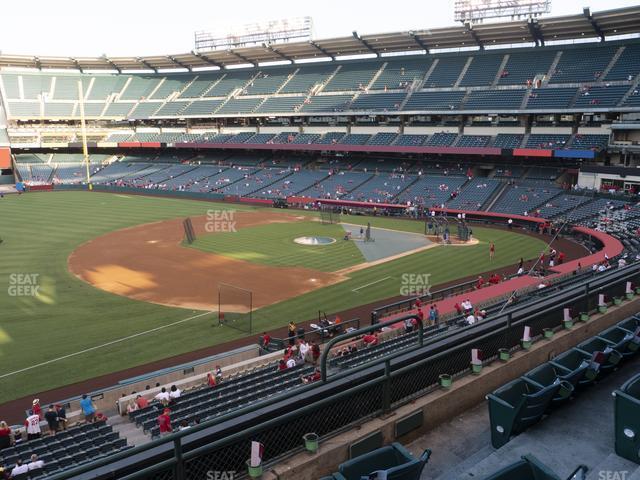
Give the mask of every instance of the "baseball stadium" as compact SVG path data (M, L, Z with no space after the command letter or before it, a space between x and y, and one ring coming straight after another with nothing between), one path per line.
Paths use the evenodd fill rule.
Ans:
M640 480L640 4L601 1L577 10L550 0L458 0L424 7L416 30L321 37L311 16L264 20L223 30L195 31L190 53L137 56L55 56L0 53L0 480L72 479L491 480ZM274 1L273 16L289 17ZM430 25L428 8L439 13ZM98 11L82 13L95 22Z

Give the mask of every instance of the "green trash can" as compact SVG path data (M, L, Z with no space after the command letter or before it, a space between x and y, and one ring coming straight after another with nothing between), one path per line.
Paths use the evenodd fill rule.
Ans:
M445 389L447 389L451 387L452 383L452 376L448 374L441 374L439 377L439 382L441 387Z
M246 463L249 477L253 479L254 478L259 478L262 476L263 470L262 464L259 464L261 465L255 467L251 465L251 461L250 459L246 461Z
M318 449L319 445L319 436L314 433L308 433L304 435L303 434L303 438L306 450L311 453L316 453Z

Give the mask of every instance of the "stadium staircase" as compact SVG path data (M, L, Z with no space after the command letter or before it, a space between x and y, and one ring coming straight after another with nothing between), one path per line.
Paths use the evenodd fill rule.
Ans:
M490 211L500 198L503 194L508 188L509 186L507 182L502 182L501 186L495 189L491 196L487 199L482 208L483 211Z
M638 87L640 84L640 74L637 74L634 79L629 89L622 98L620 102L619 101L619 105L624 105L625 103L628 99Z
M499 66L493 81L492 82L490 87L495 88L498 84L500 80L502 73L505 69L510 57L510 53L509 55L508 53L504 55L502 60Z
M558 65L561 59L563 51L561 50L559 51L558 51L554 58L544 79L542 82L542 86L544 87L548 85L551 78L555 72Z
M453 86L455 88L459 87L471 64L474 58L473 56L469 56L458 77L456 81Z
M616 64L619 58L620 58L626 47L621 45L615 52L606 68L605 68L599 77L598 83L605 83L605 79L610 71Z

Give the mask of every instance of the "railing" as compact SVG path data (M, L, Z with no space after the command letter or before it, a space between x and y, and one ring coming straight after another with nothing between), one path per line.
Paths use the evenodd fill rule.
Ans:
M271 338L269 345L265 348L261 339L260 343L260 347L269 352L272 352L284 349L288 345L291 340L304 339L311 335L318 343L323 344L328 340L333 338L333 333L348 329L349 328L360 329L360 318L354 318L337 324L333 323L327 326L324 326L318 323L319 328L302 332L290 337L282 338Z
M237 472L238 476L246 470L246 461L250 455L250 442L255 439L265 445L264 463L270 465L302 449L302 435L312 432L325 439L381 413L408 403L415 398L437 388L440 374L459 376L470 372L470 351L475 348L482 349L486 363L498 357L500 348L515 350L519 347L525 326L530 326L533 338L541 337L544 328L560 328L564 308L571 308L574 313L592 311L597 307L598 293L611 297L624 295L627 280L637 284L640 279L640 264L608 272L563 290L552 299L541 299L505 313L492 320L458 330L448 337L409 351L402 351L364 366L333 375L325 381L316 382L256 404L206 424L179 432L171 436L51 477L51 480L94 478L155 479L177 479L208 478L209 472ZM330 346L355 334L332 339ZM380 328L382 324L365 328L360 333Z

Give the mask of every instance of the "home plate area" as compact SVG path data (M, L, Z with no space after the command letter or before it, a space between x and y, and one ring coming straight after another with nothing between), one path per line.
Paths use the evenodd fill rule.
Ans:
M427 247L434 244L428 238L421 234L391 230L381 228L371 227L370 240L366 240L366 233L367 227L353 224L341 223L346 235L350 234L350 241L354 241L355 244L361 252L367 262L373 262Z

